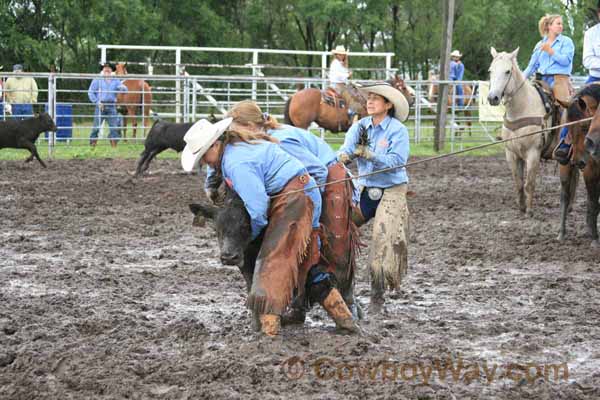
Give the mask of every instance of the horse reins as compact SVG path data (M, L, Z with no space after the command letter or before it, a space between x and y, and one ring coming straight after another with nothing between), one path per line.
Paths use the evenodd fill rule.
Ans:
M477 146L445 154L411 162L403 164L398 166L386 168L369 173L336 180L322 184L318 184L309 188L299 189L286 192L271 196L269 197L272 199L291 194L302 192L306 190L312 190L331 185L344 182L392 171L398 169L405 168L428 162L450 157L468 152L485 148L499 144L532 136L555 129L578 124L592 120L594 117L590 117L580 120L566 123L542 129L519 136Z

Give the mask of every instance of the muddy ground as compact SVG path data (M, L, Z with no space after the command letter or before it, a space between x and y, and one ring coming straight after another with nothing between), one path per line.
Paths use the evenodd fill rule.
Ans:
M585 192L581 184L569 223L569 240L558 245L559 181L553 166L546 165L538 182L534 217L524 217L517 210L506 161L499 157L448 159L409 170L416 197L410 200L411 221L410 270L401 290L388 296L387 311L382 317L369 316L362 323L366 335L357 337L334 334L332 321L316 307L303 327L285 327L279 339L265 338L251 331L244 284L236 267L221 266L211 226L193 229L187 203L203 199L201 177L181 174L177 159L153 162L150 175L134 185L124 184L127 172L134 170L134 160L97 160L49 161L47 170L34 163L0 161L0 399L125 399L264 399L297 398L357 399L372 398L443 399L599 399L600 395L600 253L584 235ZM359 260L357 296L367 313L370 291L365 263L368 247ZM368 227L363 230L368 244Z

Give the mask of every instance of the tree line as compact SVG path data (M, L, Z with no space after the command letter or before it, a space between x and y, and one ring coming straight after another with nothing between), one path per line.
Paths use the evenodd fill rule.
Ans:
M62 72L98 72L99 44L126 44L215 47L241 47L329 51L337 45L343 45L353 51L381 51L395 53L392 66L409 79L426 78L429 71L437 67L440 53L442 0L301 0L292 2L279 0L0 0L0 63L7 71L14 63L24 63L29 71L46 72L54 65ZM491 57L489 53L490 46L508 52L520 46L519 63L523 69L539 36L536 22L546 13L562 14L565 27L564 34L572 38L576 45L574 74L585 74L581 61L584 30L596 23L595 0L456 0L453 47L462 51L466 79L486 79ZM183 62L192 63L239 65L250 62L247 54L210 53L206 54L188 54ZM122 60L145 62L149 58L155 63L173 62L173 53L121 51L116 57ZM321 59L316 56L294 56L284 57L268 56L260 62L321 67ZM318 70L289 70L276 71L277 75L318 75ZM370 61L362 57L350 58L350 67L367 66ZM219 74L239 74L241 70L232 67L218 70ZM207 67L196 73L211 73L211 68ZM141 65L137 70L132 72L145 72Z

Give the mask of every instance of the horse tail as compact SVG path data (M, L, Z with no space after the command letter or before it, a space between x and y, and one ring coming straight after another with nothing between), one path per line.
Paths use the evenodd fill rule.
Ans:
M289 110L290 110L290 106L293 96L286 101L284 109L284 123L289 125L293 125L293 123L290 117Z

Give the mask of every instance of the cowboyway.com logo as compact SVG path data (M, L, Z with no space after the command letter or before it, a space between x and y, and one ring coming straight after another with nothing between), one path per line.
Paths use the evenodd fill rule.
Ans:
M280 367L281 372L287 379L296 380L303 378L325 381L336 380L343 381L356 380L368 382L403 382L428 385L432 381L449 382L469 384L476 381L490 384L498 380L508 379L518 383L526 382L532 384L541 379L548 382L568 381L569 376L568 364L511 363L499 364L483 361L465 362L460 356L455 360L449 357L444 359L428 360L421 362L403 362L386 360L372 361L353 360L349 361L325 357L315 358L308 356L303 358L295 356L284 360Z

